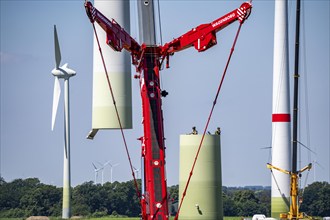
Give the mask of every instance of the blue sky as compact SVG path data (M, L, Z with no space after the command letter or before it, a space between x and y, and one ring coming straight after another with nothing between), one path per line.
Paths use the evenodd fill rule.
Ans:
M62 186L63 146L63 96L61 99L54 131L51 131L51 117L54 79L51 72L55 65L53 35L53 24L57 25L63 63L68 62L70 67L76 71L77 75L70 79L71 105L71 158L72 186L94 180L94 172L92 163L104 163L109 160L120 165L114 168L113 179L119 181L126 181L132 179L119 131L100 131L93 141L85 139L91 127L92 91L92 53L93 31L84 9L82 1L32 1L0 0L1 20L0 43L1 63L1 155L0 168L1 176L7 181L19 178L37 177L44 183ZM271 175L265 164L271 161L271 150L262 148L271 146L272 72L273 50L274 2L253 0L253 13L243 26L209 129L212 133L219 125L222 129L222 177L224 186L270 185ZM194 124L201 133L204 128L216 91L238 24L234 23L217 34L218 45L201 54L192 48L175 54L171 59L171 68L162 71L162 86L170 93L163 101L164 118L167 153L167 176L169 185L178 184L179 156L179 135L188 133ZM313 160L318 163L308 176L307 182L318 181L330 181L330 165L329 108L330 94L329 90L330 12L330 2L326 0L318 1L303 1L301 71L301 99L300 114L301 124L299 141L310 147L316 154L309 152L303 147L300 158L302 167ZM160 0L162 35L163 43L168 42L201 23L208 23L240 6L243 1L187 1L172 1ZM134 128L125 132L134 167L140 167L140 144L136 139L142 135L141 116L141 104L138 81L132 79L133 97L133 112ZM293 57L295 1L289 1L290 49L290 72L293 72ZM131 35L138 38L136 1L131 1ZM110 170L108 166L104 174L105 181L110 181ZM291 90L293 88L291 75ZM303 181L307 175L304 172Z

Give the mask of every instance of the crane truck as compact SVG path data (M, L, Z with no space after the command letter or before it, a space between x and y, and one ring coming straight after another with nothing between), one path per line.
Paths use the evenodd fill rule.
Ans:
M106 17L87 0L85 6L86 12L91 23L97 23L104 31L106 35L106 44L114 50L119 52L124 49L130 53L132 58L132 63L136 68L136 73L135 78L139 79L142 102L142 121L144 134L141 140L143 164L144 176L143 182L144 186L144 191L140 197L142 219L147 220L155 219L160 220L169 219L168 208L167 182L165 168L165 144L163 120L162 105L162 97L166 96L167 92L160 87L160 70L164 60L166 63L166 67L169 68L169 57L175 53L193 46L199 52L205 51L213 46L217 44L216 33L238 20L241 24L249 17L253 5L249 2L245 2L238 8L215 20L207 24L202 24L191 30L179 37L163 45L152 45L140 44L133 38L113 19L109 19Z

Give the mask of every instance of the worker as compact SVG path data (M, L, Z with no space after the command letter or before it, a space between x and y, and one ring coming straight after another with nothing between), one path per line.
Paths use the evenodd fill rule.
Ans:
M216 135L220 135L221 134L221 130L220 127L217 127L217 130L215 132Z
M197 131L195 126L192 127L192 132L189 134L193 135L197 135L198 133L198 131Z

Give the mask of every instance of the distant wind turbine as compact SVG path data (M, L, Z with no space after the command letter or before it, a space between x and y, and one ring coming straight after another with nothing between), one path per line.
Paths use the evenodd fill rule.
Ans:
M59 79L64 79L64 141L64 154L63 177L63 194L62 217L64 219L69 219L71 216L71 206L70 202L71 192L71 187L70 164L70 128L69 105L69 78L75 75L77 73L73 70L68 68L68 64L67 63L60 67L61 58L61 54L59 44L56 27L54 24L54 33L55 55L55 67L52 71L52 73L55 78L53 99L52 118L52 131L54 128L55 120L60 97L61 89Z
M313 160L313 162L311 163L318 165L323 171L324 169L324 168L321 164L316 161L318 160ZM315 183L316 180L316 166L314 166L313 179Z
M113 182L113 169L114 167L119 165L119 163L113 164L113 165L110 163L109 162L110 168L110 176L111 174L110 180L112 184Z
M138 176L140 169L138 169L133 166L134 171L136 175L136 179L140 178Z
M104 183L104 171L105 169L109 164L110 168L110 181L112 184L113 178L113 168L119 165L119 163L113 164L109 163L112 161L107 161L107 162L103 164L99 162L97 163L99 163L101 167L99 168L97 168L93 163L94 169L94 171L97 172L101 171L102 172L101 176L102 175L101 185L105 184Z
M101 171L102 172L101 176L102 175L101 183L102 187L104 183L104 169L108 164L109 166L110 161L107 161L107 162L103 164L99 162L97 163L99 163L101 167L97 169L99 170L97 171Z
M95 174L93 175L95 175L95 179L94 184L98 184L97 183L98 172L103 168L97 168L95 164L93 162L92 165L93 165Z

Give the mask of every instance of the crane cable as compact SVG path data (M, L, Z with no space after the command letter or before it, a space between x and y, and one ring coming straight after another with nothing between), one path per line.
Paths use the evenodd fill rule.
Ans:
M127 143L126 140L120 118L114 95L109 77L107 69L105 63L101 47L99 41L99 40L94 23L92 23L92 24L97 42L99 51L100 51L100 55L102 60L102 63L104 68L107 81L109 88L110 93L113 101L113 105L114 105L118 121L119 124L122 137L125 147L126 152L130 166L130 167L134 181L134 184L136 189L136 193L139 198L141 198L141 195L138 186L137 179L136 179L132 163L128 149Z
M311 143L310 136L310 123L309 119L310 119L309 115L309 111L308 86L308 73L307 62L306 41L306 37L305 12L304 1L302 1L302 31L303 37L302 35L303 57L303 66L305 71L304 74L304 83L305 101L306 117L305 115L306 125L307 147L308 146L310 146L310 141ZM301 193L302 198L307 184L310 171L309 169L305 179L305 182L302 188ZM308 157L309 163L313 162L311 159L311 153L316 153L309 148L307 148L308 150ZM301 144L300 142L301 146L305 146Z
M162 31L161 22L161 15L160 8L160 4L159 0L157 0L158 12L158 21L159 31L160 45L163 45Z
M203 133L197 152L187 181L186 185L184 189L180 203L178 209L177 213L174 219L175 220L177 220L179 215L182 204L186 195L187 190L197 161L199 155L204 139L206 133L208 128L209 123L211 119L215 105L216 105L219 94L225 77L231 58L234 51L235 46L243 23L240 23L230 52L221 80L219 84L215 98L209 115Z
M270 171L274 180L277 187L277 189L281 196L282 195L284 194L281 192L281 189L275 176L272 169Z

